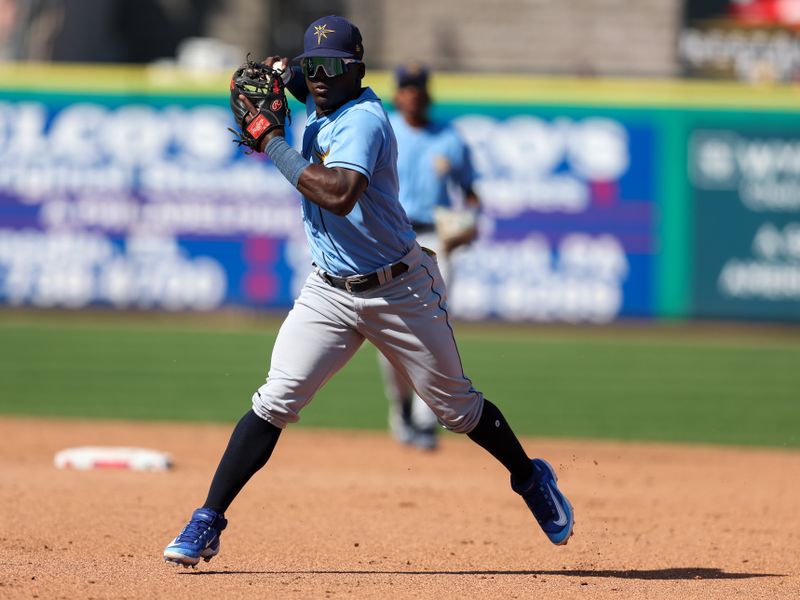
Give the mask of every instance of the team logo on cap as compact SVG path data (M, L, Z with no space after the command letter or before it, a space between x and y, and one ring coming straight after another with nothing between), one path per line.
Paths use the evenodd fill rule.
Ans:
M323 38L327 38L327 34L336 32L334 30L328 29L326 24L322 24L324 25L314 26L315 30L314 34L317 38L317 44L320 45Z

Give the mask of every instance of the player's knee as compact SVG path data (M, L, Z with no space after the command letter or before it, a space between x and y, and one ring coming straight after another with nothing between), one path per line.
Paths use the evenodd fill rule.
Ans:
M299 418L299 412L308 400L297 393L290 385L286 385L274 380L270 380L262 386L252 395L252 403L253 411L258 415L279 428L285 428L288 424L297 422Z
M468 394L438 398L433 397L428 403L442 425L447 429L455 433L467 433L473 430L480 418L483 404L483 397L481 393L471 389Z

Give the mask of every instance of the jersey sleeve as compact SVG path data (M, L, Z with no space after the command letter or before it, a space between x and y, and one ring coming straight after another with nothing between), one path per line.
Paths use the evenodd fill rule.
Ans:
M370 180L384 145L385 135L385 126L377 116L366 111L354 111L335 125L336 129L329 151L324 161L325 167L342 167L361 173Z

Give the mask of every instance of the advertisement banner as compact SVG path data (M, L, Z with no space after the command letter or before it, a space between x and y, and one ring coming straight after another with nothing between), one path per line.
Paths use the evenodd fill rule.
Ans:
M211 309L226 305L247 305L284 308L292 303L295 269L293 248L303 239L297 193L261 155L245 155L232 142L230 109L199 99L116 98L87 96L78 98L54 96L46 102L0 97L0 302L15 306L66 307L77 308L92 305L137 309Z
M689 173L695 221L694 252L694 311L697 316L791 320L800 320L800 129L778 131L743 125L735 127L695 129L689 137Z
M710 1L684 0L684 23L679 33L678 56L686 76L706 78L734 79L751 82L796 82L800 77L800 3L796 0L716 0Z
M530 107L494 112L489 108L481 113L456 114L452 119L471 149L479 177L475 188L484 203L480 241L454 256L454 281L450 299L456 315L464 319L500 318L506 320L586 322L608 322L620 316L652 316L653 306L657 174L654 164L658 134L653 124L639 118L603 116L600 112L580 114L562 110L545 116Z
M233 142L227 98L84 94L36 96L32 100L12 91L0 94L0 302L13 306L68 307L104 306L123 309L208 310L228 306L288 309L311 267L296 192L263 155L247 155ZM442 103L439 116L453 122L471 148L479 176L476 187L484 203L478 242L454 256L452 306L459 318L539 321L606 322L623 315L652 316L657 129L646 120L564 110L544 115L534 107L464 106ZM294 143L304 124L303 108L297 105L289 142Z

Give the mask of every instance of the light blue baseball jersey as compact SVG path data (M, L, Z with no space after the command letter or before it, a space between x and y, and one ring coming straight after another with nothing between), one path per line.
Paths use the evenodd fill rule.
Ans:
M408 219L398 199L397 144L386 113L379 99L370 88L365 88L359 97L345 104L329 115L317 116L311 94L307 100L308 117L303 139L302 155L314 164L351 169L364 175L369 181L367 188L348 216L338 216L320 207L304 197L302 203L304 225L314 262L327 272L339 276L370 273L395 262L408 253L413 246L415 237Z
M390 121L396 136L399 150L398 159L398 171L400 183L400 201L411 221L415 223L432 224L434 220L434 211L437 206L450 206L453 201L447 185L454 182L463 189L472 187L476 175L470 157L469 150L453 127L447 124L431 123L423 128L414 128L407 124L400 113L392 113Z

